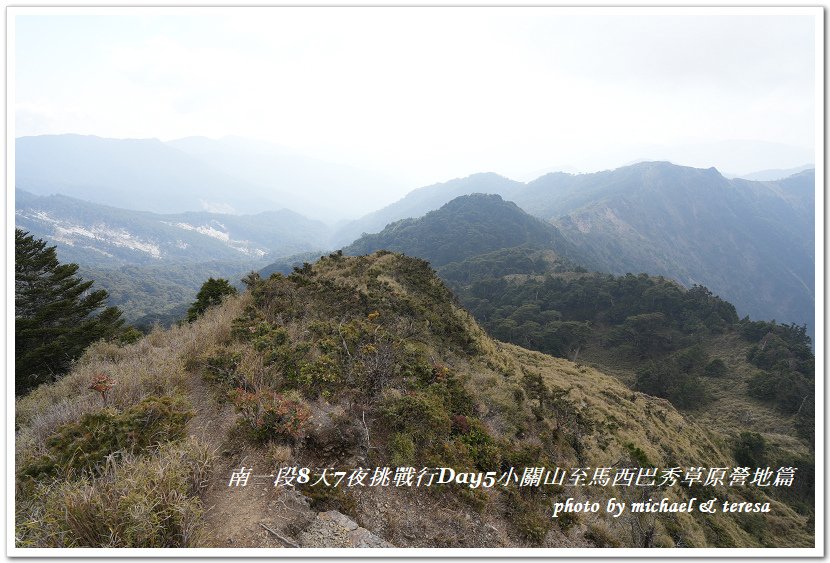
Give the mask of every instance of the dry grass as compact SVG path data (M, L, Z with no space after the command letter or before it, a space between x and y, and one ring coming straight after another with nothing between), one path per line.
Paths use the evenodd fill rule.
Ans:
M187 358L199 355L221 343L229 341L231 322L241 311L247 298L243 296L230 299L220 307L208 311L200 322L181 326L175 326L168 330L155 329L152 333L134 344L121 347L115 344L102 341L92 345L79 360L69 374L52 384L40 386L29 394L17 400L15 409L17 468L24 461L43 454L45 441L62 424L77 420L84 414L99 410L104 407L100 394L88 388L96 374L107 373L117 384L108 394L108 405L121 409L127 408L152 395L167 395L186 392L187 374L183 366Z
M583 410L594 423L598 430L586 438L586 460L596 466L608 465L624 457L626 453L625 445L630 443L642 449L653 464L662 464L671 459L675 464L699 465L706 464L719 465L727 462L728 456L710 433L673 408L667 401L631 391L616 379L594 369L511 345L500 343L500 350L510 364L525 366L543 375L548 386L554 389L570 389L566 398ZM520 386L520 376L492 378L493 373L478 368L474 373L471 387L494 414L516 421L530 417L530 400L518 408L514 394Z
M201 510L197 494L214 454L193 438L187 442L165 443L157 450L137 456L110 456L110 463L100 475L73 478L62 482L47 480L19 482L16 497L16 533L18 545L39 547L80 545L153 547L190 545L194 540ZM231 321L240 314L249 297L241 296L228 299L222 306L210 310L197 322L165 330L157 329L136 343L121 347L111 343L99 342L90 347L67 375L53 384L44 385L16 401L15 470L47 453L46 442L62 424L79 421L84 414L99 411L104 407L101 395L88 388L95 374L105 373L117 383L108 393L108 405L119 410L127 409L151 395L187 394L189 376L185 368L186 362L230 341Z
M25 485L18 488L16 543L21 547L186 547L197 544L203 509L197 495L206 485L215 454L205 446L192 439L185 442L164 444L150 455L113 457L100 476Z

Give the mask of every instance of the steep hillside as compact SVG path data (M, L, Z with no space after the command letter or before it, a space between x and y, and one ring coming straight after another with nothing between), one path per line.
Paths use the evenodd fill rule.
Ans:
M187 326L155 332L130 347L102 344L91 349L68 376L19 400L16 406L16 542L27 546L204 546L239 547L389 545L416 547L808 546L813 542L812 523L761 488L693 485L616 487L591 479L593 468L607 467L612 477L620 468L731 467L736 465L721 435L694 423L663 400L636 393L598 370L491 340L468 314L453 304L452 296L424 261L385 252L362 257L332 255L292 273L251 282L251 290ZM359 467L406 467L441 467L504 479L502 483L407 486L405 480L382 486L327 486L321 481L272 486L291 467L328 468L350 472ZM725 497L733 501L771 502L769 514L641 513L561 513L552 518L554 503L617 498L625 501ZM520 485L519 476L531 468L589 468L581 484ZM102 373L117 384L108 391L85 391L91 379ZM229 486L229 478L243 466L254 469L247 486Z
M479 173L470 176L416 189L400 200L381 209L368 214L360 219L347 223L336 230L332 240L333 246L340 246L351 243L364 234L378 233L389 224L403 219L420 217L431 211L436 210L457 197L476 193L497 194L509 199L513 192L524 185L493 173Z
M405 219L391 224L378 234L367 234L342 250L351 255L366 254L382 249L400 252L428 260L435 268L474 256L522 245L552 250L564 258L575 259L578 254L570 243L552 226L526 214L513 203L505 201L498 195L473 194L457 197L437 210L416 219Z
M473 193L499 194L530 214L553 223L568 241L576 245L585 267L617 274L644 272L677 280L687 287L700 283L735 304L741 316L806 324L812 336L814 320L814 225L815 173L810 169L780 180L760 182L725 178L716 170L684 167L664 162L645 162L613 170L589 174L550 173L524 185L492 174L481 174L413 191L401 201L340 229L333 242L344 245L363 233L376 233L389 223L426 214L458 196Z
M500 271L489 274L482 272L478 260L472 260L469 266L482 273L471 282L453 282L461 303L477 317L487 331L495 337L553 355L592 362L641 391L664 397L680 408L695 411L709 404L720 387L743 398L753 397L759 409L764 402L778 409L778 416L790 426L790 436L803 438L808 452L812 441L815 366L810 340L803 327L738 318L734 307L699 285L688 290L671 281L642 274L618 276L579 272L558 272L552 267L542 274ZM725 384L724 376L741 372L749 378L746 387ZM728 367L719 358L725 350L732 355L742 349ZM455 279L463 281L466 262L456 264ZM751 424L739 429L752 430Z
M815 412L815 359L804 327L738 318L733 306L699 285L687 290L673 281L641 275L616 276L578 271L568 271L520 248L454 263L450 272L440 272L452 285L461 302L493 337L539 351L585 363L614 376L634 390L666 398L686 416L721 434L739 458L752 442L752 458L767 463L797 463L804 478L801 489L785 496L785 501L804 515L814 514Z
M814 173L810 170L777 182L752 182L744 180L728 180L713 169L703 170L656 163L643 163L613 171L577 176L555 174L540 178L515 195L514 201L529 213L549 220L601 270L615 273L644 272L676 279L687 287L700 283L734 304L741 316L807 324L811 334L814 321Z
M185 318L187 309L195 300L198 292L205 280L212 277L228 279L232 284L240 286L242 277L256 268L256 263L224 262L214 261L210 262L170 264L125 265L115 268L81 267L78 272L83 278L95 281L95 287L105 289L108 294L108 303L122 310L125 322L142 329L150 329L157 323L168 326Z

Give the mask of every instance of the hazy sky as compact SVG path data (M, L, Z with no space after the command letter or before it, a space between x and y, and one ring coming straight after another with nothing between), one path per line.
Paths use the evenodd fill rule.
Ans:
M683 165L716 166L727 173L795 166L812 161L816 128L815 23L813 15L645 15L639 11L595 12L578 15L549 8L273 8L228 10L128 11L96 16L80 10L68 15L17 15L15 19L15 136L70 132L120 138L237 135L271 141L306 153L396 176L414 187L479 171L494 171L520 180L548 167L567 166L586 171L615 167L637 159L670 158Z

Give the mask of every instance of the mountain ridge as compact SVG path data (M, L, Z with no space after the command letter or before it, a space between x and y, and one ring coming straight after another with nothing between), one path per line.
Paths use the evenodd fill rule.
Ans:
M18 486L27 492L18 505L16 540L32 547L87 545L207 547L211 546L270 547L274 541L258 524L282 538L302 537L320 511L337 510L397 547L712 547L809 546L814 539L809 519L765 489L649 485L640 490L620 487L613 492L630 504L646 494L680 503L709 494L735 501L770 503L769 518L695 512L644 516L629 512L617 519L605 511L552 518L554 503L602 498L610 492L603 484L585 481L581 487L546 485L520 487L517 480L475 491L467 482L432 488L428 494L412 494L408 487L275 488L268 479L269 495L251 483L228 497L228 475L241 467L448 467L459 471L504 473L529 468L733 467L736 462L723 437L691 420L662 399L631 391L614 378L594 368L492 340L466 312L453 303L452 295L423 260L383 251L354 258L333 254L288 275L254 280L248 292L208 311L193 323L156 331L132 345L101 343L90 349L67 376L20 399L17 406L16 474ZM82 393L91 374L104 371L118 379L109 396L111 410L101 405L93 391ZM168 534L168 519L154 527L147 524L170 507L188 515L188 534ZM108 456L123 432L138 436L130 456ZM168 435L161 447L141 447L146 433L160 426ZM124 497L148 507L139 517L117 507ZM80 511L86 504L73 502L82 491L101 511ZM133 417L153 414L151 430L134 423ZM96 435L84 430L99 420L113 421ZM233 510L202 511L222 499ZM96 473L105 466L117 479ZM228 519L238 509L250 517Z

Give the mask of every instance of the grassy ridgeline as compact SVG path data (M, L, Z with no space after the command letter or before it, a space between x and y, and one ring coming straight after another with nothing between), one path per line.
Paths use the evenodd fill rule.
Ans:
M491 340L467 312L454 305L452 295L424 261L381 251L365 258L331 255L288 276L276 275L253 284L251 291L207 312L193 324L155 331L132 346L94 345L68 376L17 401L17 541L20 546L212 546L219 531L204 519L200 500L215 448L251 452L287 465L369 467L388 465L448 466L467 471L531 467L734 466L730 448L722 435L694 423L665 400L632 391L615 378L590 367ZM553 486L522 492L510 487L473 491L466 487L445 487L422 491L364 489L345 498L311 498L312 506L334 505L396 545L464 546L690 546L809 546L814 541L807 518L759 490L729 491L731 500L771 501L774 511L763 519L720 514L632 515L581 514L553 520L550 511L554 502L615 497L635 501L635 493L682 500L702 493L684 488L612 491L595 484L575 489ZM53 437L109 408L108 421L119 421L150 397L175 397L194 404L199 400L230 401L238 410L238 425L202 440L177 437L191 434L192 421L171 440L150 448L136 440L128 453L107 455L89 472L63 463L60 478L42 474L34 479L25 479L26 469L45 458L59 460ZM101 396L87 387L99 372L115 380L105 408ZM483 542L488 525L501 531L497 544ZM137 509L121 519L124 499ZM380 508L391 502L399 508L392 517ZM210 425L205 409L198 424ZM702 491L723 496L723 490Z

